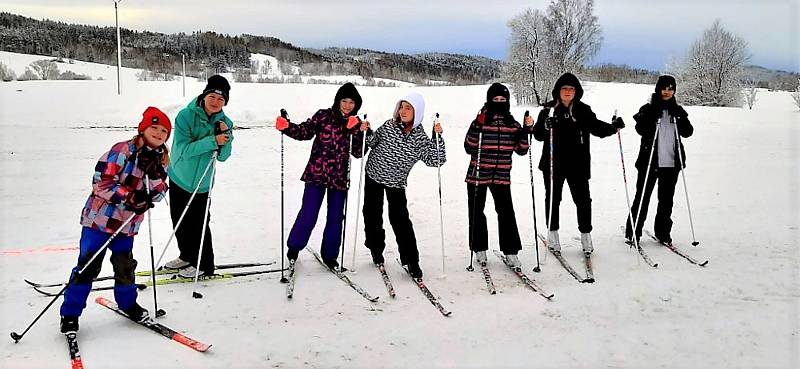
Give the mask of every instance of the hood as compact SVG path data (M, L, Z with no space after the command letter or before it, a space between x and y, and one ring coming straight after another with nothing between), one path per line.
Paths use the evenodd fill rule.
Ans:
M552 91L552 96L555 101L559 101L561 87L567 85L575 87L576 91L574 99L575 101L579 101L583 95L583 89L577 77L571 73L564 73L556 82Z
M415 114L414 118L413 127L414 128L421 124L421 123L424 118L424 114L425 106L424 99L422 95L416 92L411 92L398 101L395 107L394 113L393 115L395 120L399 121L399 110L401 102L405 101L412 105Z

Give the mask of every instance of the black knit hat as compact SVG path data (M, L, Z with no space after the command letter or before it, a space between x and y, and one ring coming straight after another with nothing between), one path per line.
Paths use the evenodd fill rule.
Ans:
M226 78L220 75L214 75L209 78L205 87L199 98L201 101L207 95L211 93L216 93L222 96L225 100L225 106L229 101L229 97L230 85Z
M491 102L495 96L503 96L508 100L510 99L510 95L509 91L507 87L500 83L493 83L487 91L487 95L486 100L487 102Z
M571 73L565 73L561 76L560 76L556 82L552 91L552 96L554 99L554 101L559 101L560 95L560 89L564 86L571 86L575 88L575 95L574 100L580 100L584 92L579 80L576 76Z
M669 86L671 86L674 91L676 88L676 81L674 77L669 75L661 75L660 77L659 75L655 88L655 93L659 93L664 89Z
M335 113L340 114L340 101L344 99L349 98L355 102L355 106L353 110L349 115L353 116L357 114L362 104L362 99L359 93L356 88L352 83L348 82L341 86L338 90L335 96L334 101L332 108Z

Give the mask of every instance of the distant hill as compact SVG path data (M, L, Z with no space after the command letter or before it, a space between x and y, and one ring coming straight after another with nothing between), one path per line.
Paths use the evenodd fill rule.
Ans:
M320 75L358 74L366 77L387 78L420 84L445 82L451 84L481 84L500 77L502 61L487 58L454 54L429 54L409 55L362 49L339 48L305 49L272 37L245 34L234 36L207 31L198 31L191 33L167 34L121 28L123 66L144 69L158 73L179 74L182 54L186 56L187 74L197 77L223 72L233 72L252 68L250 54L256 53L274 56L281 64L281 68L293 73L299 68L300 73ZM50 56L116 65L116 29L112 27L99 27L36 19L3 12L0 15L0 50L19 53Z

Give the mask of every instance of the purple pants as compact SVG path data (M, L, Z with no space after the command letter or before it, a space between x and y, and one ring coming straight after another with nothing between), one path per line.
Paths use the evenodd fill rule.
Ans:
M299 251L306 247L312 232L316 224L321 205L327 190L327 210L326 223L322 242L321 255L324 260L335 260L338 256L341 239L342 225L344 218L344 205L347 192L318 186L310 183L306 183L301 208L287 240L288 249Z

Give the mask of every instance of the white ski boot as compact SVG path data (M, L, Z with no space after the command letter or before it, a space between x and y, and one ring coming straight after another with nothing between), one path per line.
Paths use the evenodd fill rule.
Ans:
M476 261L480 264L483 265L487 264L488 260L487 259L487 252L485 251L477 251L479 252L475 252Z
M559 239L558 231L556 230L551 230L548 234L548 238L547 243L549 248L554 251L559 252L561 251L561 247Z
M581 233L581 243L583 250L583 251L586 255L590 255L593 251L593 246L591 237L590 233Z
M521 269L521 263L518 257L518 255L514 254L506 254L505 257L508 265L513 268L516 269Z

